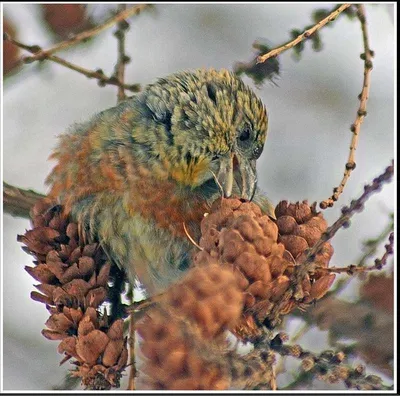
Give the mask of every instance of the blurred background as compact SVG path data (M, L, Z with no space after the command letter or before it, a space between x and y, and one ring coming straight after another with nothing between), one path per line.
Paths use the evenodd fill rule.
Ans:
M252 86L267 107L270 119L267 143L258 164L260 186L275 204L284 199L291 201L307 199L311 202L328 198L341 179L347 158L351 136L350 126L354 121L359 103L357 97L361 90L363 78L363 63L360 58L363 46L359 20L342 16L319 33L323 48L316 52L307 41L299 61L290 49L279 57L279 76L256 87L252 79L243 75L245 82ZM126 82L145 85L176 71L206 67L234 69L238 62L250 62L254 57L253 43L258 40L272 47L289 42L291 29L303 30L312 23L312 12L320 8L331 10L335 3L258 4L156 4L154 10L129 18L130 26L126 40L126 52L132 58L126 69ZM47 191L44 181L54 164L47 159L56 144L56 137L75 122L85 121L95 113L116 104L117 88L113 86L99 87L97 82L49 61L15 66L15 60L29 53L4 47L3 109L3 178L9 184L43 193ZM40 333L49 315L42 305L29 298L35 282L23 269L32 262L15 238L30 226L28 220L4 214L2 289L3 311L3 390L48 390L61 385L69 364L58 367L62 356L57 353L57 343L46 340ZM366 9L371 48L375 51L367 116L362 126L356 157L357 167L338 203L323 213L330 224L338 218L341 207L362 193L364 185L384 170L394 156L394 111L395 41L394 4L368 5ZM39 4L9 4L3 5L4 30L24 44L48 47L74 33L106 20L117 7L113 4L91 4L68 11L50 10ZM376 238L389 225L395 206L395 191L393 182L370 199L363 212L355 216L350 228L340 230L333 241L335 252L330 266L346 266L360 262L366 240ZM284 325L291 336L297 334L302 347L316 352L336 348L338 342L350 344L362 333L362 322L354 333L333 329L335 318L328 315L324 326L311 314L297 312ZM375 338L351 355L351 362L368 362L368 372L380 374L388 384L392 383L393 359L393 278L387 277L375 296L389 293L389 304L379 309L385 313L387 338ZM108 77L113 74L117 56L117 41L113 34L115 27L56 55L91 70L101 68ZM361 279L354 279L342 289L339 298L355 306L359 303ZM284 365L285 371L279 378L278 386L284 386L296 380L296 363L288 359ZM307 386L311 389L344 389L343 385L329 385L315 381ZM366 351L377 347L379 357L366 357ZM383 242L368 264L383 253ZM389 274L394 269L391 261L385 270ZM378 308L372 303L368 305L373 313ZM349 277L342 274L337 280Z

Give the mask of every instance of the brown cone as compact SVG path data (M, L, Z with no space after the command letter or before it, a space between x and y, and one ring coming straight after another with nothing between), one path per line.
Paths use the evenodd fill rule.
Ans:
M137 324L138 333L142 339L141 346L141 353L144 358L144 362L139 379L144 387L148 389L167 390L220 390L228 388L230 381L229 371L224 354L226 347L224 331L235 323L239 318L243 308L243 295L238 286L234 275L229 269L225 269L214 262L201 268L193 268L182 281L170 288L164 296L160 305L152 309L144 319Z
M18 61L20 54L20 49L9 41L3 39L3 72L4 76L5 76L12 71L16 69L19 65ZM16 28L12 22L7 18L3 17L3 29L4 34L9 36L15 39L16 33Z
M260 209L256 204L237 199L223 199L215 202L208 215L203 220L201 225L202 235L200 245L203 250L196 255L194 261L196 265L201 266L217 259L222 266L233 269L244 296L244 311L240 323L235 326L234 333L242 339L249 340L260 334L259 324L263 323L272 327L278 323L280 316L288 313L296 307L323 296L333 281L332 276L307 278L301 282L305 297L301 300L295 300L287 293L291 286L291 277L298 257L318 240L326 228L325 220L305 203L301 204L289 205L284 201L277 206L276 221L261 213ZM318 263L326 267L332 254L331 244L326 244L324 252L316 257Z
M74 358L75 369L72 374L81 377L83 385L91 389L99 389L100 384L108 390L112 386L119 386L119 379L127 361L126 340L123 335L123 321L110 318L106 313L102 314L97 308L107 300L109 275L111 266L100 246L96 243L84 245L78 235L78 226L67 217L61 214L61 207L53 204L49 199L43 199L36 204L31 211L32 221L32 228L23 235L18 236L18 240L26 245L22 248L35 257L34 267L26 267L27 272L40 283L35 286L38 291L33 291L31 295L32 299L44 303L51 314L42 333L49 340L61 340L58 351L65 354L65 359L61 362Z
M327 223L322 214L316 210L316 203L310 206L306 200L304 201L290 204L286 201L281 201L276 207L275 212L279 233L278 241L284 244L286 249L297 263L302 260L307 249L313 247L327 229ZM304 295L302 303L308 303L321 298L327 293L335 278L335 274L326 274L326 272L317 270L305 282L302 286ZM315 255L314 263L318 266L327 268L333 253L333 247L329 242L325 242L320 252Z
M70 35L78 33L91 28L93 26L87 15L87 6L83 4L40 4L43 11L43 17L48 26L57 37L61 39L67 39Z

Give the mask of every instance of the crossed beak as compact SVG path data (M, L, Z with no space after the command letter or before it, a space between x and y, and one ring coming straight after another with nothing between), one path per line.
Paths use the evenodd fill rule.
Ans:
M255 160L249 160L238 154L231 154L230 156L223 159L221 159L220 168L216 178L222 187L226 198L231 197L233 188L235 181L241 192L241 198L251 201L253 199L257 185L256 162Z

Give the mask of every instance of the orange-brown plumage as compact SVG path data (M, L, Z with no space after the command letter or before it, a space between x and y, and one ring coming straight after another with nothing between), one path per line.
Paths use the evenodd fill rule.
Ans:
M267 118L264 106L242 81L227 71L199 70L192 72L178 73L147 87L141 94L97 115L90 122L76 125L70 133L62 136L60 144L51 158L59 161L46 181L51 185L50 196L59 199L67 213L71 213L88 239L98 240L115 263L126 270L131 281L137 278L150 293L158 292L179 277L189 266L194 247L185 234L183 223L194 238L200 238L200 222L213 200L221 194L218 183L238 194L253 195L255 179L255 160L260 155L266 136ZM270 211L267 201L257 193L254 199L265 205L266 212ZM233 160L236 164L233 184L228 180L233 173Z

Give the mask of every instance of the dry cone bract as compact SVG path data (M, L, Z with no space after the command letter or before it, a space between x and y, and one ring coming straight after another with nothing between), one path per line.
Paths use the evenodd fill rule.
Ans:
M23 249L35 257L34 267L26 267L27 272L40 283L34 287L38 289L30 294L33 299L46 304L50 316L42 333L46 338L53 340L61 340L58 351L65 354L64 362L72 357L77 368L71 374L82 377L82 384L91 389L108 389L119 384L119 379L127 361L126 341L122 333L123 320L110 321L106 313L102 314L97 309L107 298L110 265L98 244L81 244L78 232L78 226L61 213L61 208L44 199L36 204L32 211L32 229L17 238L26 245Z

